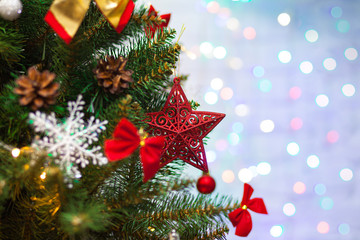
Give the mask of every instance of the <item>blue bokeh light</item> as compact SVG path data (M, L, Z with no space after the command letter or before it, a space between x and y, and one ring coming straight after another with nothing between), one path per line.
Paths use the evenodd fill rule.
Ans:
M325 194L327 189L326 190L326 186L324 184L318 183L320 184L316 184L314 188L315 193L320 196Z
M259 90L263 92L267 92L271 91L272 87L272 84L270 80L266 79L262 79L258 81L258 86Z
M338 20L336 24L336 28L339 32L343 33L347 33L350 29L350 23L346 20Z
M341 17L343 12L341 7L337 6L336 6L331 9L331 13L332 17L336 18L340 18Z
M338 226L338 230L340 234L345 235L349 234L350 230L350 228L349 224L345 223L343 223Z
M255 66L253 69L253 74L255 77L259 77L259 78L264 76L265 71L263 67L261 66Z
M323 197L320 201L320 203L321 207L325 210L329 210L333 208L334 203L332 199L329 197Z
M240 122L235 122L234 124L233 122L232 129L233 131L237 133L239 133L243 132L244 128L244 125Z

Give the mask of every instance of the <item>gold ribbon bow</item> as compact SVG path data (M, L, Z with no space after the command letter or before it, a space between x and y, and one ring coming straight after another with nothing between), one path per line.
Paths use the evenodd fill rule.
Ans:
M69 44L76 33L88 10L90 5L91 0L54 0L50 8L45 17L45 20L64 41ZM108 21L119 34L121 32L128 22L131 16L132 12L134 8L134 4L132 0L95 0L98 7Z

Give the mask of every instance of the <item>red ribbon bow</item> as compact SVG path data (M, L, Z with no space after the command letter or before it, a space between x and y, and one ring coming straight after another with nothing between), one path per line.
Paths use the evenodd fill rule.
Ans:
M251 216L248 210L246 209L249 209L255 212L263 214L267 214L267 212L263 199L259 198L255 198L251 199L250 198L254 190L253 189L249 184L245 183L244 186L244 192L240 208L233 211L229 214L229 218L233 225L236 229L235 234L239 236L245 237L249 234L252 229L252 223Z
M171 14L164 14L159 16L161 17L159 18L166 20L159 25L151 26L150 26L146 29L146 33L150 32L151 36L151 38L153 38L157 29L161 29L168 26L170 20ZM152 15L156 17L158 16L157 12L151 4L150 6L148 16L150 16Z
M152 178L156 173L160 167L160 157L162 149L163 149L165 140L164 137L151 137L147 138L145 132L139 132L135 126L127 119L124 118L120 120L113 133L113 139L107 140L105 142L105 153L109 161L117 161L123 159L127 157L131 154L140 146L140 158L142 163L143 171L144 175L143 182L145 182Z

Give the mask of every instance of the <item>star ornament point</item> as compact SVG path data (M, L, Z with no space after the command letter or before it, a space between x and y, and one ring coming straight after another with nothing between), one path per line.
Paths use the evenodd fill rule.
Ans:
M183 90L180 85L179 80L174 79L174 84L163 108L161 111L146 114L150 117L146 120L150 128L149 132L155 136L165 136L165 144L161 158L161 167L171 162L176 159L180 159L189 164L207 173L208 169L203 139L226 115L222 113L219 113L193 110Z

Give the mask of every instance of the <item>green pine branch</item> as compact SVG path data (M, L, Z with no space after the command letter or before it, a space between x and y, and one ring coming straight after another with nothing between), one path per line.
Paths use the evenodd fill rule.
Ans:
M53 0L23 1L23 11L19 19L12 22L0 20L0 197L0 239L168 239L168 234L173 228L178 231L182 239L225 239L227 231L227 214L240 206L238 202L228 197L195 194L195 180L183 178L182 173L187 165L182 160L176 160L160 169L153 179L143 184L143 171L138 150L125 159L100 166L89 164L86 168L80 169L82 175L81 179L68 179L62 170L54 163L54 159L45 152L38 152L30 147L32 140L47 134L36 136L28 122L29 107L18 105L19 97L13 91L16 86L15 81L19 75L24 75L29 67L36 66L39 71L48 70L56 74L56 82L60 83L60 94L55 105L40 110L45 113L55 112L57 119L65 119L68 115L66 108L67 103L82 94L86 103L84 111L86 120L91 116L108 121L107 129L99 137L99 141L93 144L103 146L106 139L110 139L117 124L124 117L129 119L138 129L148 127L144 121L146 113L158 111L163 107L173 82L172 78L181 50L176 38L176 30L165 28L156 32L154 38L149 38L148 26L159 26L163 21L160 17L148 16L148 10L144 6L136 7L128 24L120 35L112 28L95 4L91 5L80 27L71 43L67 45L55 33L43 19ZM107 55L116 57L123 56L128 59L126 69L132 70L134 82L120 94L113 95L98 86L98 82L93 72L99 60ZM13 157L10 152L13 147L22 148L20 157ZM199 107L197 103L190 102L193 108ZM187 76L180 76L181 80L186 80Z

